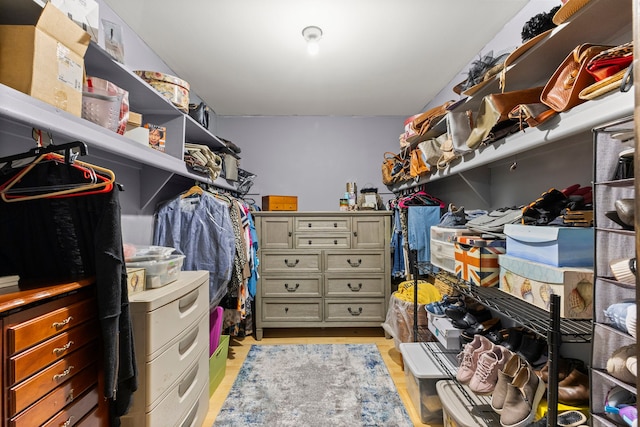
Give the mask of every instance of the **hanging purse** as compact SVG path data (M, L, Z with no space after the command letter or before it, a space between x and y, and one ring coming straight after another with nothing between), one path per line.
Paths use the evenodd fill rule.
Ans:
M556 70L543 89L540 99L542 102L558 112L566 111L585 101L579 98L579 92L596 81L594 77L587 71L586 66L592 58L601 52L613 46L606 46L587 44L581 44L574 49L565 59Z
M207 130L209 126L209 107L205 103L201 102L198 104L189 104L189 110L188 114L197 122Z
M416 116L413 120L410 125L413 136L407 137L406 141L410 143L422 141L426 138L425 134L441 119L445 116L448 106L454 103L454 101L448 101L443 104L435 107L427 111Z
M405 159L402 154L395 154L391 152L384 152L384 160L381 168L383 185L392 185L398 182L410 179L411 178L409 173L410 165L409 159Z
M518 104L529 104L539 102L543 87L532 88L501 93L496 93L485 96L481 102L474 127L466 143L470 149L476 149L482 144L488 144L496 141L512 133L519 131L518 122L509 118L509 114Z
M535 127L545 122L557 114L557 112L541 102L525 104L520 104L513 108L508 115L510 119L519 123L521 129L528 127Z
M422 151L418 148L414 148L416 149L411 150L410 159L410 177L415 178L426 175L429 173L431 169L430 165L426 164Z

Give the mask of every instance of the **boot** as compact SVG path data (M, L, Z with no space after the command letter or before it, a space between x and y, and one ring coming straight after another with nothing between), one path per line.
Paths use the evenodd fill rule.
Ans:
M503 407L509 409L501 413L500 422L502 427L525 427L533 421L537 407L544 394L545 389L545 385L533 371L531 367L527 365L518 372L511 383L507 385L507 392Z

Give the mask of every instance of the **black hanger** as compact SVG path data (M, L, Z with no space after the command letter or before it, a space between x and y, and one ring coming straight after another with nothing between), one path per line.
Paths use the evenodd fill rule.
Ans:
M86 144L81 141L76 141L58 145L54 144L51 144L46 147L36 147L26 152L5 157L0 158L0 164L5 163L0 169L0 173L6 174L13 169L12 164L13 161L32 157L36 158L44 154L55 152L64 151L65 163L72 163L71 150L74 149L79 149L81 155L86 155L88 151Z

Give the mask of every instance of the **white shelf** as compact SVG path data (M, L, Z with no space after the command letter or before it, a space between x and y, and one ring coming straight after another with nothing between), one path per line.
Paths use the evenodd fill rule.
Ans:
M499 160L506 158L582 133L586 135L590 134L591 129L611 121L633 114L634 93L631 91L626 93L614 92L592 101L588 101L566 112L559 114L541 126L534 128L529 128L467 154L462 159L455 162L446 170L434 172L417 180L406 181L397 185L388 187L391 191L395 192L438 180L492 163Z

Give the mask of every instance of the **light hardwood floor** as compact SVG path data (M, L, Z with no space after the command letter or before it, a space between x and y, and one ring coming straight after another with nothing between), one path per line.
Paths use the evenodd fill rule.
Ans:
M328 328L324 329L269 329L264 331L264 338L260 341L256 341L253 337L239 338L231 337L226 367L226 375L210 399L208 414L202 427L211 427L252 345L295 344L366 343L373 343L377 345L408 413L415 426L429 426L421 423L419 413L415 410L407 391L401 353L395 348L393 339L386 339L382 328Z

